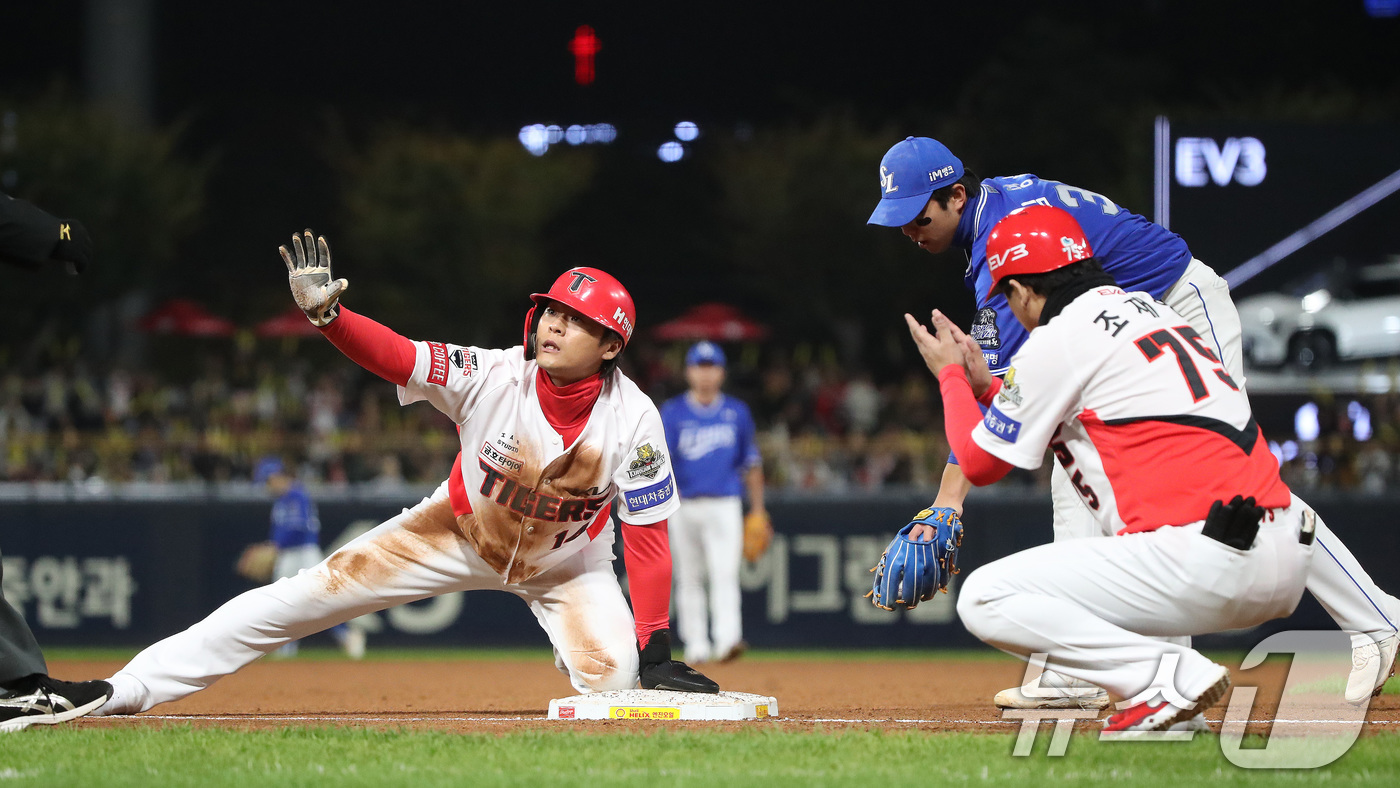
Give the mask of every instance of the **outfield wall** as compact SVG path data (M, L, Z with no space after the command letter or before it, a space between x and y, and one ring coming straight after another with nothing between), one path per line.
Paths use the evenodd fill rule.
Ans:
M249 585L234 574L233 565L242 547L265 536L269 503L248 494L127 499L53 494L46 499L0 500L0 552L4 553L4 596L24 613L44 646L142 646L188 626ZM777 535L768 555L743 570L745 635L754 647L854 647L973 646L976 642L955 619L954 592L912 610L893 613L876 609L862 596L869 588L870 570L896 529L926 501L924 492L810 497L773 496L769 501ZM366 619L373 644L402 646L547 645L546 639L523 602L506 593L478 592L454 595L397 608ZM966 572L1001 556L1050 539L1049 497L1005 492L969 500L962 563ZM1311 502L1385 589L1400 590L1400 544L1394 521L1400 497L1314 497ZM343 493L317 496L326 542L336 544L394 514L417 497L381 496L349 501ZM1243 635L1210 637L1206 644L1239 646L1256 641L1263 632L1284 628L1331 628L1330 618L1308 597L1291 619Z

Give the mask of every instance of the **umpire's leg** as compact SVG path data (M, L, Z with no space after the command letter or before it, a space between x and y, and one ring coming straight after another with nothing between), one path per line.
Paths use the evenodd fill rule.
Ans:
M23 616L3 598L3 561L0 561L0 686L34 674L47 674L47 667L38 643Z

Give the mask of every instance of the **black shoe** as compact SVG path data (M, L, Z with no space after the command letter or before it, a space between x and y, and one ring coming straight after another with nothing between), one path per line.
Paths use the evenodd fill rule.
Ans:
M34 724L54 724L71 720L89 713L102 706L112 695L113 687L107 681L66 682L41 675L12 686L0 693L0 732L17 731Z

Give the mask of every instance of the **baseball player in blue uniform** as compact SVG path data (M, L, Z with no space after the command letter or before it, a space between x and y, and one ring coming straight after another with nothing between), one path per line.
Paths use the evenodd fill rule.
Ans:
M722 393L726 359L721 347L704 340L691 347L686 356L687 392L663 403L660 413L668 445L672 447L676 482L682 503L672 520L669 534L674 563L679 636L685 643L686 662L730 661L743 653L739 574L744 528L741 496L747 488L752 516L766 518L763 494L764 480L752 417L745 403Z
M264 484L275 498L272 509L269 539L277 548L277 557L273 567L273 580L291 577L320 563L323 557L320 545L320 523L316 507L303 485L288 472L280 459L266 456L256 465L253 482ZM351 658L359 659L364 656L366 635L362 629L341 624L331 628L331 633ZM299 641L291 641L277 650L276 655L284 657L296 656Z
M992 374L1014 374L1008 362L1028 337L1003 295L992 293L993 271L1011 259L988 259L987 240L998 220L1023 207L1038 204L1064 209L1078 222L1106 272L1126 291L1146 291L1184 317L1209 349L1222 359L1227 374L1244 387L1240 321L1225 281L1192 254L1183 239L1096 192L1027 174L978 180L945 145L928 137L909 137L890 148L880 164L881 199L867 223L897 228L920 248L935 255L955 246L966 253L965 283L976 299L977 312L969 333L978 342ZM1380 589L1332 531L1319 522L1307 587L1341 627L1352 635L1353 667L1346 692L1348 700L1361 704L1377 692L1394 669L1400 601ZM1055 541L1101 535L1065 470L1057 462L1052 472ZM1016 688L997 694L998 706L1019 708L1078 705L1103 709L1109 698L1101 689L1065 683L1065 698L1029 697ZM970 485L951 456L933 508L947 507L960 515ZM1042 685L1059 684L1059 678L1048 674Z

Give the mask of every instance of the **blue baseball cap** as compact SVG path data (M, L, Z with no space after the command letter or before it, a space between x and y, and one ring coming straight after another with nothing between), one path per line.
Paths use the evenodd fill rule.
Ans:
M963 164L945 145L931 138L911 136L891 147L881 161L880 174L881 200L866 223L891 227L901 227L917 218L927 203L931 192L956 182L964 173Z
M282 462L279 458L272 456L268 456L260 459L255 467L253 478L253 482L260 484L266 482L268 478L275 474L280 474L284 472L284 466Z
M687 352L685 360L687 365L710 364L721 367L725 367L726 361L724 353L718 345L708 341L701 341L692 346Z

